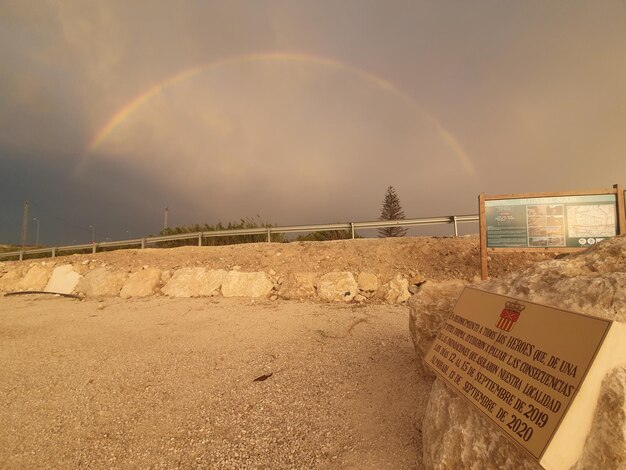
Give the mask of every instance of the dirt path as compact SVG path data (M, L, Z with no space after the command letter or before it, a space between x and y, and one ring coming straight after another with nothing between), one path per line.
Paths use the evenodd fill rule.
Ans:
M300 468L409 469L421 467L419 421L430 383L417 376L414 351L409 338L407 308L379 305L362 306L219 299L178 299L156 298L140 301L107 300L102 302L31 296L20 298L0 297L0 458L0 468ZM265 381L253 379L271 374Z

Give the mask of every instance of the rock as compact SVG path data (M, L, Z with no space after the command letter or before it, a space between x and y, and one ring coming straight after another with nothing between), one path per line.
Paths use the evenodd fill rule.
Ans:
M82 276L73 269L72 265L67 264L67 265L58 266L53 270L52 275L44 290L47 292L52 292L64 294L72 294Z
M354 301L358 303L361 303L366 301L367 299L368 298L360 294L358 294L354 297Z
M426 277L420 274L414 274L410 276L409 281L409 285L419 286L425 282L427 281Z
M52 269L37 265L33 265L27 272L23 279L20 281L19 286L20 290L27 291L40 291L44 289L49 280L52 273Z
M391 304L400 304L410 299L411 295L408 289L408 281L401 274L396 274L396 276L381 288L382 294L385 301Z
M162 290L164 294L173 297L191 297L214 296L219 295L219 290L227 275L226 271L220 269L216 270L207 270L201 267L194 268L183 268L176 270Z
M617 469L626 468L626 428L625 424L626 408L626 365L615 369L604 379L601 392L594 416L591 432L585 444L582 457L575 466L574 470L582 470L596 467L600 461L603 468Z
M227 275L222 285L222 295L225 297L268 297L273 288L273 284L264 272L250 272L230 271Z
M485 290L623 322L626 322L626 236L619 236L602 242L583 252L533 265L522 271L481 283L477 286ZM539 469L538 465L524 454L477 411L437 379L433 384L422 426L424 463L426 468L468 468ZM621 366L610 373L602 383L594 419L583 447L573 446L571 451L577 453L568 457L579 460L572 468L624 468L626 456L626 389L625 368ZM431 308L426 298L411 308L411 315L417 317L431 311L438 311L436 317L443 317L446 309L452 310L453 300L447 300L448 308L433 295ZM410 321L416 331L414 339L416 343L432 334L433 320ZM421 293L415 297L417 303Z
M291 300L297 300L305 298L311 298L315 296L316 292L315 286L317 278L316 274L311 272L295 272L293 273L289 273L280 285L278 292L278 294L281 298Z
M76 287L76 292L91 297L114 296L118 296L126 279L126 273L112 271L106 268L99 267L92 270L84 275Z
M454 393L438 378L433 383L422 426L423 452L424 469L471 469L480 470L484 469L501 470L541 470L541 466L535 463L513 444L508 439L498 428L487 420L461 397Z
M435 375L422 361L444 322L446 321L465 285L462 281L455 280L440 282L427 282L422 285L418 293L408 301L409 311L409 329L418 358L418 365L426 375Z
M144 297L149 296L155 293L161 281L161 271L156 268L142 268L142 270L134 273L127 279L120 293L120 297L124 298L139 297Z
M22 279L22 269L17 268L9 271L0 277L0 292L12 292L21 290L19 286Z
M376 291L379 287L379 281L376 275L368 272L360 272L357 279L359 289L364 292L372 292Z
M317 283L317 294L322 300L331 301L343 301L348 302L353 300L358 293L358 285L352 273L348 272L332 272L321 276Z

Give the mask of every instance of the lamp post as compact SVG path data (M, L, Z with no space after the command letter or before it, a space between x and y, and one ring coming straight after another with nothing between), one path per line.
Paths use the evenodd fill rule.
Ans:
M39 234L40 222L38 218L33 218L33 222L34 220L37 224L36 237L36 241L35 246L38 246L39 244Z
M90 225L89 228L91 229L92 233L92 243L95 243L95 227L92 225Z

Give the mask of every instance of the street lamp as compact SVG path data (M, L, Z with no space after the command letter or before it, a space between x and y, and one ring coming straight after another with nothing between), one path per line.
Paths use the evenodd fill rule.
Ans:
M35 247L39 245L39 234L40 222L38 218L33 218L33 221L37 222L36 239Z
M92 233L92 243L95 243L95 227L92 225L90 225L89 228L91 229Z

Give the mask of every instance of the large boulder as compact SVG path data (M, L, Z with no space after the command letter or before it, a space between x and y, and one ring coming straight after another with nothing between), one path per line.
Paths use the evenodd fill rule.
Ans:
M435 376L430 368L426 367L422 360L429 349L436 336L453 309L457 299L462 291L465 283L459 280L451 280L440 282L426 282L421 285L417 293L411 297L408 303L409 309L409 327L414 346L419 359L418 364L424 374Z
M602 461L602 468L613 469L621 469L626 468L626 365L614 369L603 381L601 392L595 412L591 432L585 445L583 455L574 468L576 470L583 470L598 467L598 463Z
M350 272L330 272L320 277L317 283L317 294L322 300L329 301L343 301L348 302L352 301L359 292L358 285L352 273Z
M44 289L50 279L52 272L52 268L36 264L31 266L24 277L19 284L20 289L24 291L40 291Z
M72 265L66 264L67 265L56 266L52 272L52 276L46 285L44 290L47 292L66 294L71 294L77 286L82 276L73 269Z
M20 286L23 276L23 268L17 267L9 270L0 276L0 292L12 292L21 290Z
M88 297L111 297L118 296L126 279L126 273L113 271L105 267L100 267L87 272L82 278L76 287L75 291Z
M603 242L584 252L537 264L519 273L481 283L477 286L485 290L619 321L626 320L626 237L620 236ZM528 469L540 467L523 453L467 402L461 399L437 378L433 385L422 426L424 463L427 468L503 468ZM626 421L624 369L618 367L603 383L593 422L583 449L571 449L581 455L575 468L594 468L613 469L624 468L626 453ZM427 302L420 306L421 312L416 309L412 316L437 309L437 300L433 298L433 308ZM418 332L415 337L429 337L431 332ZM454 302L449 301L450 311Z
M314 297L316 293L315 284L316 284L317 276L315 272L294 272L288 274L280 287L277 294L282 298L290 300L297 300Z
M201 267L194 268L181 268L174 272L165 285L162 290L164 294L173 297L192 297L215 296L219 295L219 290L227 275L226 271L220 269L216 270L207 270Z
M160 269L156 268L147 268L133 273L126 281L120 292L120 297L124 298L139 297L146 297L154 294L158 288L161 282L161 278L162 274Z
M411 296L409 289L409 281L400 274L396 274L392 279L381 288L381 294L386 302L392 304L400 304L409 300Z
M251 297L255 298L262 297L268 297L274 286L268 277L264 272L249 272L229 271L221 287L223 297Z

